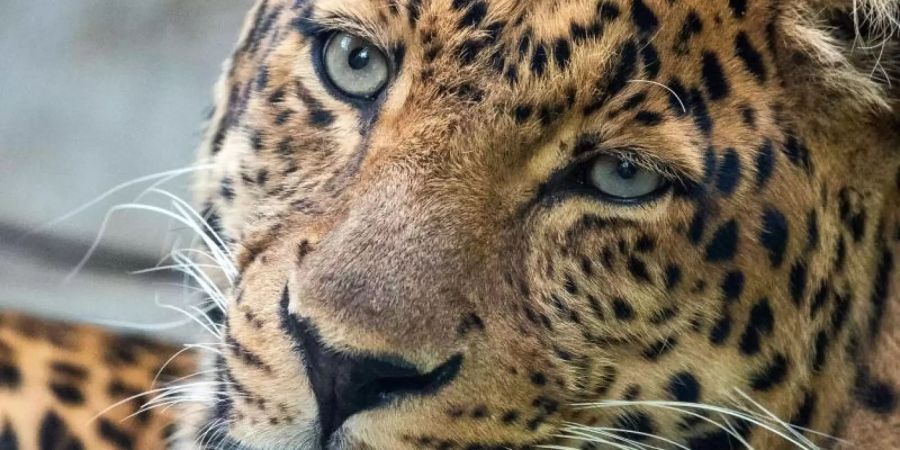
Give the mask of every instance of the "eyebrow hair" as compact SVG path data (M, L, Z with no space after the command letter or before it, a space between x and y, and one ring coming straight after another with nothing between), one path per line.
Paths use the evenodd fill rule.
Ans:
M308 0L306 7L291 24L307 38L315 38L326 32L346 32L367 40L384 49L390 48L390 43L382 29L369 18L361 15L352 14L345 11L322 11L316 9L315 0ZM321 12L320 16L316 17L315 12Z
M643 145L607 145L600 133L587 131L578 134L573 143L567 164L571 164L581 160L586 160L602 155L610 155L626 159L645 168L650 169L670 178L681 179L686 179L697 183L702 182L706 175L703 165L703 150L698 148L696 154L680 151L676 152L678 157L670 157L664 152L657 152ZM691 159L699 164L684 163L685 159Z

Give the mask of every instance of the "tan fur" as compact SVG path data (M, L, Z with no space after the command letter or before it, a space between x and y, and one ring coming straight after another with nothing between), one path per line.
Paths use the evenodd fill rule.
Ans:
M723 450L741 445L712 424L688 414L704 406L762 415L772 428L747 427L715 412L707 420L734 427L757 449L834 448L832 435L853 440L847 448L893 448L898 408L863 395L882 386L896 394L897 274L900 219L900 134L897 87L887 81L897 72L896 0L680 1L511 1L273 0L256 2L216 91L216 109L198 159L213 168L199 173L194 191L213 230L226 240L240 275L231 287L219 355L205 362L214 389L184 448L201 448L365 450L531 448L545 443L603 449L571 434L574 423L615 441L623 436L665 449L668 444L643 433L702 450ZM355 412L322 435L333 387L317 388L311 340L342 360L402 361L424 374L461 360L458 374L434 392L404 397ZM324 29L341 29L367 38L403 64L374 103L355 103L334 92L314 68ZM596 155L619 156L668 178L673 188L646 202L628 206L602 197L571 174ZM677 400L687 413L645 403Z
M749 358L736 346L759 297L768 297L776 322L768 340L789 362L787 379L779 388L750 395L784 422L799 414L804 398L818 393L809 428L834 433L851 402L858 357L848 343L862 341L868 314L862 306L849 307L848 328L829 333L825 377L811 368L819 334L842 313L830 300L822 313L797 314L784 288L802 268L804 306L826 285L837 298L867 298L880 249L849 244L840 210L867 211L863 234L878 241L876 223L894 224L898 194L891 187L898 154L892 87L867 73L873 54L836 34L828 21L857 7L854 27L873 31L865 38L884 42L880 68L893 75L895 2L749 4L746 18L732 18L726 4L646 2L662 24L651 40L663 56L662 83L672 74L691 86L701 77L700 52L718 54L731 87L727 99L707 102L714 127L708 139L689 121L670 120L651 128L634 127L631 114L614 112L627 97L644 92L643 110L664 111L671 100L665 88L632 80L592 119L574 113L603 91L589 86L614 71L625 39L635 34L628 3L621 6L621 19L607 24L602 38L574 46L566 70L555 67L551 42L596 13L594 2L489 2L483 25L498 20L525 24L502 31L496 41L506 49L502 69L517 68L518 81L509 84L489 69L490 47L461 66L454 55L460 45L485 37L485 31L459 29L449 1L425 2L415 29L390 14L388 3L318 1L310 21L359 33L387 49L399 41L405 46L403 74L392 86L371 130L359 135L361 117L354 108L326 92L308 63L314 46L287 29L292 14L276 16L275 32L259 38L265 51L238 52L219 89L220 107L201 157L222 162L199 180L198 198L220 216L225 234L235 240L242 277L228 333L253 355L283 355L288 344L271 327L285 320L274 304L279 284L290 294L289 316L311 322L328 346L351 353L399 355L427 371L457 352L477 355L460 380L435 400L410 409L370 411L348 424L346 448L396 448L422 441L516 446L545 439L567 421L611 427L622 423L622 409L574 410L565 404L623 398L640 384L639 399L667 399L666 384L673 371L688 370L701 381L705 403L733 406L734 393L773 362L774 348ZM690 178L703 177L697 143L710 139L717 149L736 148L750 180L762 135L774 140L779 164L764 192L752 189L749 181L712 210L704 241L731 216L739 223L741 248L730 268L691 259L699 250L684 237L697 210L671 197L652 207L626 208L577 199L537 216L516 215L587 131L598 135L607 148L640 148L647 165ZM287 431L280 425L289 414L237 403L228 428L233 438L265 449L279 446ZM291 395L268 393L270 385L253 364L226 364L243 390L301 406L296 413L302 423L315 418L311 389L301 377ZM646 268L658 284L668 262L682 266L681 293L670 297L627 276L628 252L645 235L656 244ZM787 216L791 238L782 262L774 269L757 243L762 212L773 206ZM754 47L775 46L761 55L767 80L761 86L734 55L733 31L745 30ZM644 318L677 307L678 317L666 323L609 320L615 298L627 298L633 315ZM782 145L794 137L812 150L808 180L787 163ZM705 31L690 39L686 56L672 56L687 11L698 11ZM719 286L736 266L744 278L740 303L721 309ZM586 216L637 223L636 227L590 233L576 223ZM535 41L548 43L546 77L528 74ZM482 332L456 337L454 322L474 312L487 326ZM562 117L542 126L534 119L542 108L553 110L569 91L575 94ZM677 348L660 363L636 355L677 336ZM675 439L678 416L653 410L654 428ZM816 251L804 250L803 235L814 209L820 231ZM789 448L773 433L756 432L750 442L759 448ZM297 364L278 362L263 370L286 380L296 377ZM724 314L734 318L725 344L710 341ZM735 111L746 105L754 108L754 129L750 132ZM510 111L523 104L533 109L531 119L516 125ZM319 109L332 113L332 123L318 127L307 124ZM512 64L526 29L532 34L528 54ZM599 300L607 318L596 319L584 296ZM509 410L521 414L516 428L499 424ZM234 199L218 198L223 179L235 187ZM560 401L549 411L532 410L542 397ZM545 388L527 382L536 371L552 380ZM590 278L579 272L579 258L593 260ZM599 249L612 250L612 267L600 263ZM453 94L473 86L483 100ZM267 70L267 87L252 87L261 70ZM472 410L486 409L487 420L471 420ZM264 184L247 181L262 171L268 175ZM559 360L558 354L576 355L582 362ZM534 430L521 430L529 419L537 421ZM847 270L834 268L845 257ZM247 29L257 26L251 13Z
M897 448L900 441L900 414L886 414L875 412L862 408L856 408L848 412L850 418L846 425L845 442L839 448L849 450L861 449L872 450L892 450ZM900 385L900 370L898 370L898 361L900 361L900 296L895 296L891 302L887 311L884 324L886 332L882 334L875 346L870 357L870 364L871 376L888 384L895 386Z
M161 386L192 371L193 363L187 353L163 365L178 350L168 346L112 335L94 327L38 320L4 311L0 316L0 399L0 448L21 450L54 448L112 450L120 448L109 436L119 436L133 444L134 450L157 450L166 447L174 429L174 411L159 409L143 414L135 414L149 396L130 397ZM66 400L54 393L54 388L64 393ZM18 446L4 447L16 442ZM156 379L160 384L151 384Z

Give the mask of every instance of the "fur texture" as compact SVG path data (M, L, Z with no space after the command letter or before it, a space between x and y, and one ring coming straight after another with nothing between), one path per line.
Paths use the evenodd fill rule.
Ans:
M897 110L897 1L770 0L534 0L263 0L256 2L216 91L216 107L199 159L206 165L194 187L218 255L228 258L227 306L210 317L218 343L203 366L208 377L201 403L182 423L194 429L184 448L366 450L528 448L549 444L570 448L835 449L837 436L852 440L846 448L893 448L897 437L897 250L900 239L900 132ZM322 65L321 50L336 31L352 33L380 48L394 69L385 89L369 99L349 98L334 87ZM658 180L657 190L626 202L602 193L602 182L636 173ZM595 171L598 162L616 161L616 172Z

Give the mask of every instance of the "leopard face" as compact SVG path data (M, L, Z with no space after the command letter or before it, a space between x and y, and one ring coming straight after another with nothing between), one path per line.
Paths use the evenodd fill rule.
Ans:
M869 53L849 54L860 29L876 35L881 23L874 11L896 11L894 2L870 2L860 15L838 1L589 0L553 1L455 0L265 0L256 3L217 92L217 105L200 159L212 167L198 175L196 190L210 221L233 256L238 272L224 319L221 355L214 361L219 389L209 409L205 436L244 449L516 449L552 444L589 449L625 439L663 448L720 449L746 442L765 449L828 447L832 441L804 429L837 435L853 387L865 373L858 362L875 333L892 282L898 229L898 122L892 88L866 75ZM778 417L782 432L714 412L711 407ZM896 56L896 42L884 41L883 53ZM594 439L586 439L581 427L594 427Z

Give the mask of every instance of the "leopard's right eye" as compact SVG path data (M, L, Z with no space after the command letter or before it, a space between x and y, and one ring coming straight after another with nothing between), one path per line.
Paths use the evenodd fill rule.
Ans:
M642 167L632 161L611 155L602 155L590 162L590 168L587 174L588 181L604 198L614 201L633 203L653 196L667 186L667 180L658 173Z
M385 53L369 41L344 32L335 32L328 40L323 48L322 61L328 81L342 93L354 99L370 100L375 98L386 85L390 77L390 63Z

